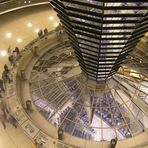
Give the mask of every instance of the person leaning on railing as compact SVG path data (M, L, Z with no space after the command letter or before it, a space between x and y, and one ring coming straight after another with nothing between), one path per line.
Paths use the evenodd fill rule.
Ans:
M48 29L46 28L45 27L44 32L45 40L47 40Z

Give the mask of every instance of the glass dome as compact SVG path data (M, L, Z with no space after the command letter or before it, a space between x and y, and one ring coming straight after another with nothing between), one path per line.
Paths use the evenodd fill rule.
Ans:
M148 91L147 87L148 87L147 79L143 74L139 74L135 71L130 69L125 65L120 68L119 71L104 83L96 84L96 87L92 87L93 81L88 81L86 76L81 70L75 56L74 51L70 45L68 41L59 46L50 49L41 57L38 60L35 64L32 70L30 80L30 88L32 96L33 101L35 105L38 110L49 122L51 124L57 128L61 128L67 133L74 136L84 139L96 141L109 141L114 138L122 139L134 136L144 131L144 129L148 127L148 119L143 110L137 106L138 100L142 100L143 104L148 102L148 96L147 98Z

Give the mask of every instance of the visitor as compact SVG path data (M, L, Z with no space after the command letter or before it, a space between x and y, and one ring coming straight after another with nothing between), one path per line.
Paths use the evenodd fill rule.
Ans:
M0 87L3 92L5 92L3 80L1 78L0 80Z
M48 29L46 27L44 30L44 35L47 35L48 31Z
M12 66L13 60L13 55L11 53L8 58L9 61Z
M2 89L0 87L0 98L2 98Z
M17 127L17 121L10 113L9 117L9 121L16 129Z
M40 39L43 37L43 31L41 30L39 30L38 35Z
M16 54L19 55L20 51L18 47L16 47L15 50Z
M9 83L13 82L12 81L10 78L10 73L6 72L8 71L3 71L2 76L3 81L5 81Z
M9 69L6 63L4 66L4 70L8 73L9 73Z
M0 109L2 113L0 116L0 120L2 123L4 129L6 129L6 127L7 115L8 111L6 105L6 103L2 100L0 100Z
M0 120L2 124L4 129L6 129L6 121L4 117L4 115L0 115Z
M12 53L8 58L9 61L12 66L15 67L16 66L15 53L13 51L13 55Z
M7 51L9 56L10 54L11 56L11 47L9 46Z
M48 29L46 28L45 27L44 32L45 40L47 40Z
M4 119L7 120L8 120L7 115L8 113L9 115L9 111L6 104L4 100L1 99L0 102L0 108L3 114Z

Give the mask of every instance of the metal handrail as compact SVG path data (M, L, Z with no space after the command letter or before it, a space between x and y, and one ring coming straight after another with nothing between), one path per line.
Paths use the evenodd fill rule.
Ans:
M27 7L32 6L38 5L49 4L50 1L48 0L11 0L4 2L0 3L0 15L4 14L8 12L9 12L23 8Z

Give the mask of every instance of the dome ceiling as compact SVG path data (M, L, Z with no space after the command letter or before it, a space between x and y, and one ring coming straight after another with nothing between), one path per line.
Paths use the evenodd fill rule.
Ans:
M51 124L57 128L62 127L67 134L81 138L97 141L108 140L117 137L118 139L122 139L134 136L142 132L146 128L148 127L148 119L144 112L134 103L134 99L137 97L144 102L147 103L148 86L147 79L143 76L141 80L136 78L133 71L128 72L126 66L124 72L124 65L119 72L106 81L104 88L98 87L97 89L91 88L84 74L81 70L77 61L73 50L68 42L61 45L51 49L40 58L38 60L34 66L32 70L30 81L30 88L32 96L33 101L38 110Z

